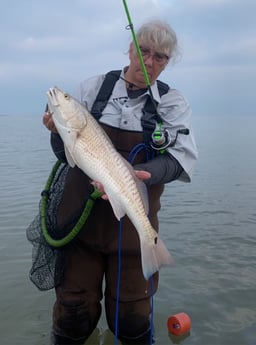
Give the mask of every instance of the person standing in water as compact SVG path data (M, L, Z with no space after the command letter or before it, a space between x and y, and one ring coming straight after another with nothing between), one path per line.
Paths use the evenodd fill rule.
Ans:
M118 151L128 160L130 151L137 145L144 143L152 153L151 158L147 158L145 152L139 152L133 163L137 176L144 181L148 189L150 222L157 232L159 227L157 214L160 209L160 198L164 189L164 185L175 180L190 182L197 157L197 151L191 123L191 109L189 104L180 92L159 81L158 78L170 61L174 60L178 53L176 33L165 21L149 21L141 26L137 32L138 41L150 83L152 94L150 96L135 46L131 41L129 48L129 65L121 70L113 73L115 79L111 86L112 90L110 95L104 95L105 89L110 87L109 74L96 76L81 82L79 92L80 100L97 119L109 136ZM107 323L111 331L115 333L115 327L119 241L118 222L108 201L101 199L97 200L87 221L80 232L65 249L64 271L61 277L55 285L56 299L53 310L52 344L84 344L97 325L102 312L103 287L104 285L104 299ZM142 271L139 239L136 230L126 216L122 223L121 251L122 255L121 279L118 306L118 337L123 343L148 344L152 326L150 321L151 307L151 297L157 292L159 273L155 273L149 281L145 280ZM92 192L93 187L89 178L78 167L68 169L56 215L56 231L71 229L75 222L79 217L86 201ZM150 144L154 130L157 126L157 121L152 104L152 95L160 117L166 138L174 138L179 130L175 145L162 148ZM57 132L50 113L46 112L43 117L43 123L51 132L51 144L54 152L58 159L67 163L62 140ZM97 182L97 185L104 195L104 187ZM102 94L106 99L102 108Z

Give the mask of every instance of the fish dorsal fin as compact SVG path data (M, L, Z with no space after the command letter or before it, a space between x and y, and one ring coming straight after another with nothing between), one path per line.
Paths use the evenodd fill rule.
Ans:
M133 177L139 192L142 200L146 215L147 214L149 213L149 209L148 192L147 187L144 182L137 177L133 167L131 165L128 161L123 158L124 162L128 168Z

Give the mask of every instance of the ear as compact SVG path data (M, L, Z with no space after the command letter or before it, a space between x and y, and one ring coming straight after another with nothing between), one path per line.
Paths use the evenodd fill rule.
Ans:
M168 60L164 66L163 64L162 71L166 68L167 64L168 66L169 61Z

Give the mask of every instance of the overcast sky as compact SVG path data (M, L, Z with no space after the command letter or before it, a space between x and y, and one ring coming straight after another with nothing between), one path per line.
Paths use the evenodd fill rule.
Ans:
M69 92L74 93L80 81L88 77L122 67L128 63L127 50L131 37L131 32L125 28L128 23L122 0L57 0L53 1L23 0L11 0L1 3L0 42L0 114L29 114L42 115L46 100L46 92L49 87L56 85ZM161 79L182 92L190 102L195 116L231 115L255 116L256 112L256 16L256 0L126 0L135 29L146 20L160 18L166 20L173 27L177 34L182 53L182 59L172 67L171 63L162 74Z

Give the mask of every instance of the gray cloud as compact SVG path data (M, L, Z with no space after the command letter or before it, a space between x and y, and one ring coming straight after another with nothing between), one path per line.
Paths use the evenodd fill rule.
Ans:
M40 111L45 89L57 82L73 91L81 79L99 73L103 73L112 68L120 68L128 62L126 51L132 35L126 28L128 21L121 1L113 0L106 1L96 0L53 1L47 0L40 2L29 0L19 2L11 0L2 6L2 17L0 27L0 42L1 46L0 65L0 85L3 101L0 108L0 113L23 112L28 108L26 99L33 94L34 103L30 105L30 112ZM247 104L251 104L250 92L242 91L253 86L256 72L256 36L255 19L256 3L252 0L243 1L236 0L128 0L127 1L135 28L146 20L159 17L168 21L177 32L182 52L182 60L173 67L169 66L161 78L184 91L199 114L210 110L202 100L202 96L210 102L214 99L214 112L218 112L218 99L222 100L219 107L220 113L225 105L228 109L234 92L227 86L234 82L233 74L237 75L235 81L239 84L236 88L237 113L241 112L239 105L239 97L242 103L247 99ZM11 102L14 93L18 102Z

